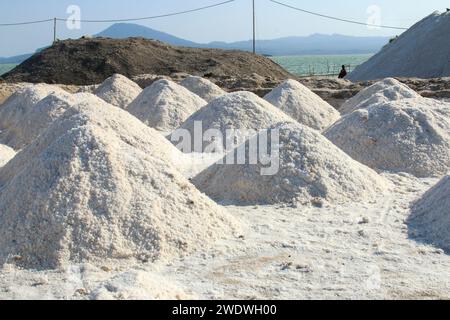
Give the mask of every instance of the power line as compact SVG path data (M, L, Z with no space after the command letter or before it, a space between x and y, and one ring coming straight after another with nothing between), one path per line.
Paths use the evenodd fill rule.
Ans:
M208 9L228 4L237 1L235 0L229 0L225 1L211 5L197 8L183 11L165 14L145 17L135 18L114 19L106 20L70 20L75 22L90 23L106 23L123 22L138 21L154 19L174 16L186 14ZM50 22L55 20L58 21L67 21L67 19L61 18L53 18L49 19L23 22L11 23L1 23L0 27L15 26L36 24Z
M208 9L220 6L231 3L237 1L235 0L230 0L226 1L207 6L202 7L183 11L165 14L145 17L135 18L114 19L106 20L70 20L75 22L90 23L108 23L123 22L138 21L154 19L174 16L186 14ZM57 18L58 21L65 21L68 19Z
M0 26L14 26L27 25L43 23L49 22L55 20L53 19L47 19L43 20L31 21L26 22L8 23L1 23Z
M298 11L312 15L334 20L344 22L360 25L372 27L401 30L408 30L408 28L391 26L379 25L364 23L359 21L344 19L327 15L322 14L295 7L290 5L273 0L268 0L270 1L281 6L282 6Z

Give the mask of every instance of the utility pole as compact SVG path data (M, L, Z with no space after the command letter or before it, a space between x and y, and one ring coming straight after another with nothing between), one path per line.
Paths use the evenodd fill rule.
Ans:
M53 43L56 43L57 25L57 18L54 18L54 39Z
M255 5L255 0L253 0L253 54L256 54L256 22Z

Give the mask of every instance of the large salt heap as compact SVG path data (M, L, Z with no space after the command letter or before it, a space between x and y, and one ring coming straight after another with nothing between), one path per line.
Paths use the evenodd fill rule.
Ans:
M294 122L296 121L271 104L252 93L242 92L229 93L214 100L205 107L201 109L186 120L180 128L180 131L186 130L192 139L192 148L197 149L193 140L202 141L206 132L213 130L217 130L221 136L216 138L222 138L212 143L209 141L204 141L200 146L200 150L190 150L197 152L202 152L214 145L211 149L219 149L226 146L227 134L227 130L237 129L241 130L245 134L246 130L257 132L270 127L275 124L283 122ZM196 126L200 125L202 129L197 132Z
M428 242L440 247L450 253L450 176L447 175L434 187L429 191L419 200L413 205L411 217L409 219L410 229L415 230L414 237L420 236Z
M218 206L203 195L176 170L171 161L171 153L179 153L165 138L122 110L109 105L105 107L86 101L69 109L60 117L30 145L23 150L0 171L0 262L13 261L22 267L43 269L60 267L70 263L88 262L101 263L109 259L125 259L148 261L182 256L204 246L221 236L230 234L233 227L233 221Z
M15 156L15 151L11 148L5 145L0 144L0 169L7 163Z
M160 131L169 132L180 126L188 117L207 104L207 102L187 89L169 80L159 80L148 87L128 106L127 110L147 125Z
M266 95L264 99L271 103L292 117L300 123L317 130L322 131L332 124L340 118L340 113L334 108L305 86L294 80L287 80L267 95Z
M348 114L358 109L366 108L376 104L405 99L421 98L421 96L412 89L393 78L386 78L361 91L355 96L344 103L339 111L343 114Z
M258 136L251 139L246 143L245 164L215 164L198 175L193 181L197 187L215 200L242 205L267 204L306 204L311 203L316 205L324 201L335 203L354 201L372 200L385 191L388 186L387 182L374 171L357 162L336 147L318 132L303 125L292 123L286 123L274 127L268 132L269 140L273 141L276 128L279 133L279 147L277 152L276 144L270 145L268 149L272 162L263 163L260 159L269 159L260 155L255 165L250 160L251 156L249 152L251 144L255 145L268 134L263 131ZM269 169L267 172L261 169Z
M344 117L325 132L325 136L356 160L372 168L397 172L405 172L421 177L440 176L446 173L450 168L450 108L447 104L430 99L420 98L418 99L409 99L377 104L365 109L359 109Z
M226 92L216 85L210 81L201 77L193 76L189 76L180 83L181 85L202 98L209 103L210 102L215 99L226 94Z
M135 100L142 90L137 84L124 76L119 74L115 74L109 78L104 81L94 92L94 94L109 103L119 108L126 109L131 102Z
M44 84L38 84L34 85L29 85L17 91L4 102L0 107L0 132L15 126L18 120L22 118L24 114L34 107L38 102L50 94L55 93L64 93L65 91L56 86Z
M450 76L450 43L449 39L450 21L450 12L443 13L435 12L413 26L393 41L385 46L381 51L366 62L358 67L346 77L352 81L380 79L388 77L406 77L433 78Z

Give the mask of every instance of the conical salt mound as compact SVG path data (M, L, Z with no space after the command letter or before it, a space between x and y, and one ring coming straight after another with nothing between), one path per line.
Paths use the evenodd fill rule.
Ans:
M128 106L127 110L147 125L160 131L169 132L180 126L188 117L207 104L207 102L185 88L169 80L159 80L148 87Z
M267 132L263 132L246 142L246 164L215 164L194 178L193 182L202 191L214 199L241 205L268 204L317 204L323 201L334 203L357 201L372 200L385 191L388 186L387 182L374 171L355 161L331 143L317 131L300 124L289 123L276 126ZM275 142L276 132L279 131L279 151L269 143L268 153L273 157L271 163L261 160L266 152L258 156L257 164L252 164L249 152L251 144L255 145L267 135L270 141ZM261 169L270 169L266 171Z
M300 123L317 130L321 131L325 129L335 122L340 118L340 113L334 108L305 86L294 80L287 80L267 95L266 95L264 99L282 110Z
M419 177L440 176L446 173L450 168L450 108L443 103L430 99L418 98L377 104L365 109L360 109L344 117L325 132L325 136L356 160L370 167L375 169L410 173Z
M8 145L18 151L30 143L56 119L60 116L71 106L77 103L76 95L73 95L66 92L56 92L49 95L40 101L21 116L17 117L15 125L0 133L0 142Z
M450 52L450 42L448 36L450 28L450 11L445 13L435 12L414 25L393 41L385 46L382 50L357 68L347 76L347 80L356 81L380 79L388 77L403 77L436 78L450 76L450 64L449 60Z
M180 129L189 131L192 141L196 140L202 142L202 135L208 131L213 130L218 130L221 135L220 140L215 140L213 149L226 147L227 134L227 130L232 129L239 129L243 131L254 131L254 134L261 130L266 129L277 123L286 122L294 122L296 121L271 104L250 92L235 92L219 97L197 112L187 119ZM211 146L211 141L203 141L203 143L198 143L200 150L195 150L198 146L193 145L191 151L200 152L204 151ZM197 132L196 127L201 124L201 132Z
M0 171L0 261L5 262L12 256L21 267L43 269L60 267L70 263L102 263L106 260L125 259L144 261L152 261L184 255L204 246L220 236L232 234L233 222L218 206L200 193L173 167L167 156L171 145L158 133L116 107L104 108L86 104L73 107L57 120L30 145L21 152Z
M414 237L421 237L426 241L441 248L450 253L450 176L447 175L433 188L424 195L420 200L416 202L412 209L412 213L409 219L410 230L413 230L420 234L415 234Z
M7 163L15 156L15 151L11 148L5 145L0 144L0 169Z
M119 108L126 109L131 102L135 100L142 91L142 89L134 82L124 76L119 74L116 74L105 80L93 93L105 101Z
M348 114L358 109L366 108L376 104L405 99L420 98L421 96L412 89L393 78L386 78L363 90L343 104L340 110L341 114Z
M189 76L180 83L181 85L202 98L209 103L210 102L215 99L226 94L226 92L216 85L210 81L201 77L193 76Z
M38 84L34 85L30 85L18 90L1 105L0 110L0 131L3 131L11 127L14 127L19 119L32 108L41 100L50 94L55 93L64 93L65 91L55 86L44 84Z

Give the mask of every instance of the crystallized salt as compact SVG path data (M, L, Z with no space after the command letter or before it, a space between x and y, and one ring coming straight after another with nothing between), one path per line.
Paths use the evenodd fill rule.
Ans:
M207 102L187 89L169 80L159 80L148 87L128 106L127 110L147 125L160 131L169 132L180 126L188 117L207 104Z
M300 123L317 130L322 131L340 118L340 113L317 95L306 87L295 80L287 80L267 95L266 95L264 99L282 110Z

